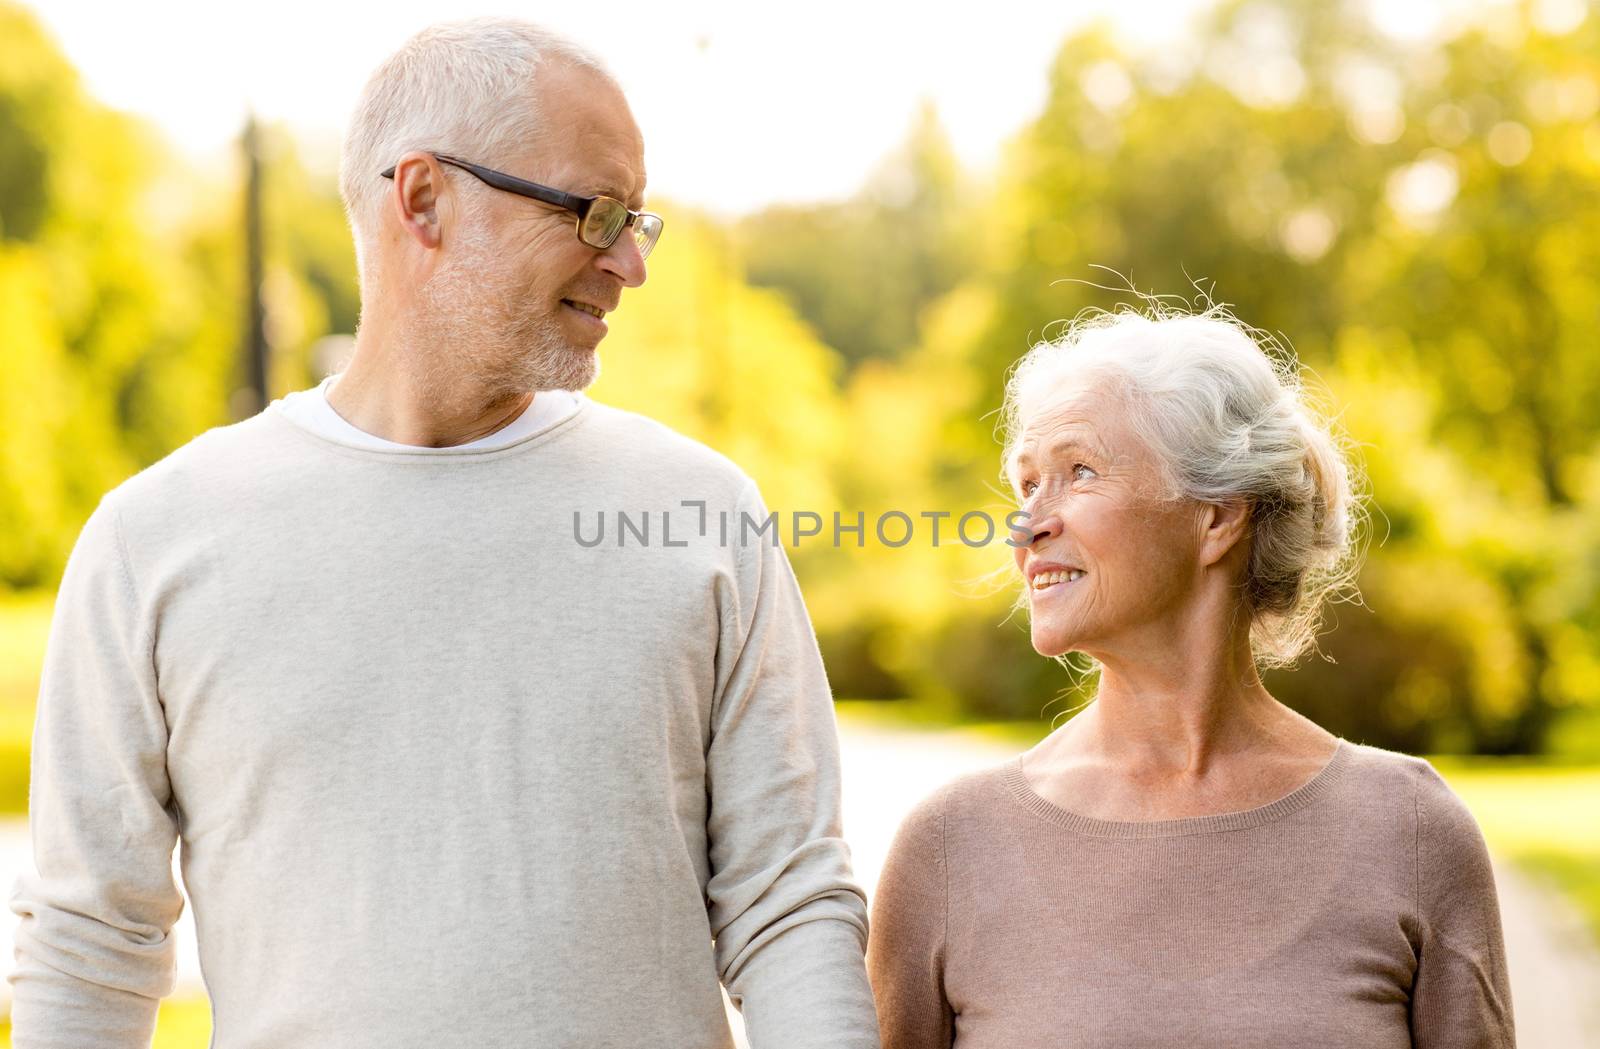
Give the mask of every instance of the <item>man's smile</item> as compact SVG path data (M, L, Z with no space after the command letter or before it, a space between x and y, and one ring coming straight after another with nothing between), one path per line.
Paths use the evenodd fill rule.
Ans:
M607 311L597 306L585 302L569 299L562 299L563 304L599 319L603 320Z

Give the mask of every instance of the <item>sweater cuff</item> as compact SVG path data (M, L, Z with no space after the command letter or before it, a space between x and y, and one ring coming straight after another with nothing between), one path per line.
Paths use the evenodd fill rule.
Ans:
M762 946L742 968L729 992L743 1015L750 1049L881 1049L876 1014L866 975L860 931L854 923L832 918L808 921L792 926Z
M15 970L10 977L15 989L11 1021L13 1049L149 1049L156 1028L159 999L82 980L36 962Z

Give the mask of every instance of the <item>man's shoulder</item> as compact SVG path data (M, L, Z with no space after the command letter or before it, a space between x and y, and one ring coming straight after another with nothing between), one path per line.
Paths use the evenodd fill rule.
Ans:
M748 474L727 456L649 416L591 400L588 405L588 428L594 436L624 456L625 460L657 474L673 474L675 478L723 482L736 491L753 484Z
M179 513L196 498L211 500L225 497L230 488L249 484L261 469L293 448L271 418L271 412L263 412L244 420L207 430L120 483L105 495L102 502L124 516L152 512Z

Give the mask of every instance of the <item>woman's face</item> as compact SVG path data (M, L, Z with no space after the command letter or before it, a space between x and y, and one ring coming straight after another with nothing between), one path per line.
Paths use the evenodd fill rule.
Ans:
M1027 586L1034 648L1048 657L1080 650L1098 659L1148 643L1161 644L1169 621L1190 595L1199 577L1197 503L1162 499L1161 471L1147 448L1127 428L1124 409L1113 388L1098 383L1060 386L1031 411L1010 467L1011 480L1029 518L1014 537L1016 562Z

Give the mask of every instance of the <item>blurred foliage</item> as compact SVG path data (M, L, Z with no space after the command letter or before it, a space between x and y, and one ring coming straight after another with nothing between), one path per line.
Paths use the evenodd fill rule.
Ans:
M34 702L43 661L53 601L48 593L38 591L20 595L10 595L0 590L0 816L23 815L27 809Z
M1031 651L1014 599L1003 532L982 549L955 542L955 519L974 509L1004 518L993 420L1007 366L1081 308L1130 301L1129 286L1218 300L1295 348L1362 457L1377 506L1359 604L1334 608L1322 658L1268 678L1272 691L1346 737L1416 751L1534 752L1600 712L1600 325L1600 16L1558 33L1539 29L1531 8L1502 8L1441 44L1402 44L1374 33L1355 2L1226 2L1182 42L1145 54L1092 27L1063 42L1041 111L984 179L961 170L930 108L857 195L845 201L773 208L727 224L674 208L648 282L616 317L595 397L648 413L726 452L759 479L771 508L822 514L825 534L792 548L837 692L854 697L914 696L997 720L1064 712L1081 701L1083 686ZM0 585L50 587L83 518L112 483L237 411L244 280L239 170L206 175L183 166L140 124L93 101L29 15L0 0L0 414ZM331 174L310 174L282 129L266 129L266 295L274 396L319 378L324 335L353 332L358 313L352 252ZM887 509L916 518L917 540L891 550L871 525ZM833 512L867 521L863 543L831 544ZM934 548L927 513L947 513Z
M1284 334L1329 391L1364 455L1379 512L1363 587L1371 612L1341 607L1323 646L1336 665L1318 662L1268 680L1275 692L1339 732L1410 749L1536 750L1558 711L1600 699L1595 629L1600 510L1595 416L1583 417L1600 384L1600 280L1593 244L1600 229L1600 20L1560 37L1541 34L1516 10L1420 54L1374 36L1354 6L1297 1L1222 6L1187 54L1128 60L1092 32L1070 42L1060 55L1045 116L1019 142L1002 192L1025 200L1004 240L1037 237L1032 254L995 252L1002 302L992 334L975 348L991 381L975 408L992 404L1023 325L1099 303L1094 288L1050 281L1100 262L1155 288L1172 289L1191 276L1226 296L1247 321Z
M999 403L1005 369L1057 320L1130 300L1129 285L1228 301L1240 316L1291 344L1364 460L1377 506L1360 605L1331 609L1323 659L1268 677L1273 692L1346 736L1412 750L1526 752L1541 749L1555 720L1600 702L1600 417L1592 412L1600 379L1600 18L1558 35L1538 30L1528 9L1510 9L1436 47L1402 46L1371 31L1359 5L1285 0L1223 4L1183 45L1140 56L1093 28L1062 46L1043 113L1011 146L982 211L986 241L947 303L924 311L917 345L889 354L903 383L926 398L955 384L970 392L938 417L979 421ZM1070 710L1083 695L996 623L994 604L929 619L927 606L910 600L883 626L906 657L887 668L919 692L931 678L983 717ZM969 501L994 468L994 442L985 427L950 424L920 453L934 503ZM866 460L903 453L871 442ZM929 351L948 367L927 368Z
M640 410L730 456L761 481L769 503L775 506L834 506L838 499L832 468L844 455L845 409L838 396L839 356L802 321L782 295L744 283L725 232L695 214L663 207L673 232L652 255L648 281L639 291L629 291L627 307L617 314L602 353L602 376L590 393L598 399Z
M242 206L232 171L212 180L181 168L150 129L90 99L58 49L25 9L0 1L0 373L0 583L15 588L54 584L77 529L105 490L209 426L228 421L240 380L238 352L243 306ZM275 230L266 275L269 335L276 351L275 393L305 385L309 345L328 330L352 330L356 315L352 252L335 187L307 179L282 132L270 136L269 183L264 194L267 222Z
M970 254L979 239L980 212L975 206L974 188L965 177L932 107L924 104L906 141L881 167L858 196L837 204L772 208L744 219L733 228L748 281L784 289L827 344L837 349L851 367L868 359L893 359L917 341L921 312L970 273Z

